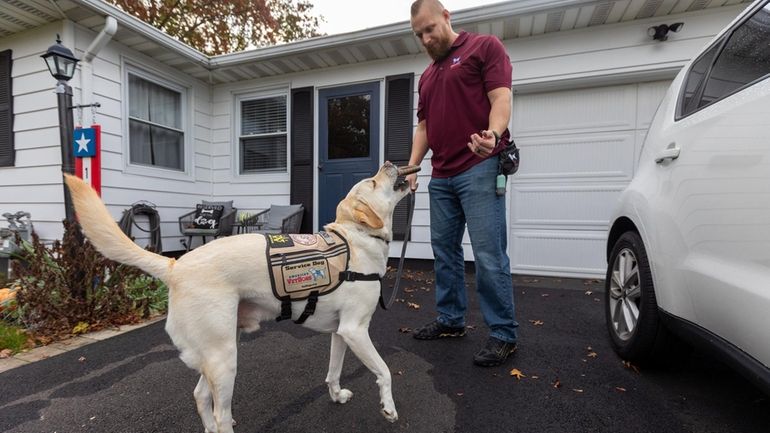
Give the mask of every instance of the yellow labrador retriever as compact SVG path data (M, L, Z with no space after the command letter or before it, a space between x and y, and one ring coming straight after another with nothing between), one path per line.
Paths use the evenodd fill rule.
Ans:
M197 408L207 433L233 432L231 403L236 373L237 330L256 331L263 320L274 320L281 311L281 302L273 295L266 257L266 238L260 234L246 234L221 238L200 247L175 260L142 249L122 233L95 192L79 178L67 175L65 181L71 192L78 219L86 236L101 253L112 260L135 266L164 281L169 288L169 309L165 328L187 366L198 371L201 375L194 392ZM392 423L398 418L392 395L390 371L371 341L367 328L378 303L380 288L378 281L345 281L334 291L318 298L316 310L302 325L320 332L331 333L331 350L327 382L332 401L345 404L353 395L351 391L341 388L339 381L346 347L350 347L363 364L376 375L380 395L382 415ZM409 193L408 183L397 181L397 177L419 171L419 166L398 167L386 161L375 176L358 182L336 209L336 221L325 226L326 231L335 231L346 239L350 248L349 271L365 274L385 274L389 248L388 243L392 238L392 213L397 203ZM303 311L306 301L293 302L293 319Z

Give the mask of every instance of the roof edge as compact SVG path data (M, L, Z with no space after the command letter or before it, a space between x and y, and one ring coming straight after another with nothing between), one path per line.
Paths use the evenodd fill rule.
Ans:
M152 25L148 24L137 18L110 4L103 0L74 0L75 2L92 9L98 12L115 18L119 24L167 48L172 50L185 57L210 69L210 57L182 42L166 34Z

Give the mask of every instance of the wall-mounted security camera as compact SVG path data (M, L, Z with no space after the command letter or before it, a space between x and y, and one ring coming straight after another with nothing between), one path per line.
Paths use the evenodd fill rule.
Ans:
M653 26L648 28L648 35L655 40L660 41L664 41L668 39L668 32L679 32L685 23L678 22L670 25L664 24Z

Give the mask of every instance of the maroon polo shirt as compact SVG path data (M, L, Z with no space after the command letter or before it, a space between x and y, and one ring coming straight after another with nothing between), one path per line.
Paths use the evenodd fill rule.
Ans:
M470 151L467 146L471 135L487 129L491 105L487 96L489 91L502 87L511 88L512 68L509 58L502 43L494 36L460 32L446 57L435 61L426 68L419 81L418 89L419 99L417 115L419 121L425 121L428 144L432 152L432 177L445 178L459 174L484 160ZM499 145L492 154L497 154L503 147ZM502 134L506 139L509 135L507 129Z

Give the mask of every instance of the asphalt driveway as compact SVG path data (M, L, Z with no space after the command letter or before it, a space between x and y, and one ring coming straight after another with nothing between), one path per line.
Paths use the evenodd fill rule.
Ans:
M766 432L770 427L770 399L740 377L705 354L695 353L675 368L642 371L625 364L611 352L603 324L601 281L518 277L514 288L521 333L520 349L510 362L497 368L474 368L470 358L487 337L475 303L468 321L474 327L465 338L448 341L418 341L410 337L409 330L433 319L432 274L423 261L411 264L401 301L389 311L377 310L371 326L372 339L394 375L394 396L401 419L390 425L379 414L378 392L373 375L348 351L341 384L354 392L353 400L343 406L330 402L324 382L328 360L329 338L283 322L266 324L261 332L243 337L239 349L239 366L233 410L238 432L470 432ZM181 364L161 322L0 374L0 432L94 432L202 432L191 394L198 376ZM523 375L518 379L509 373L515 368Z

